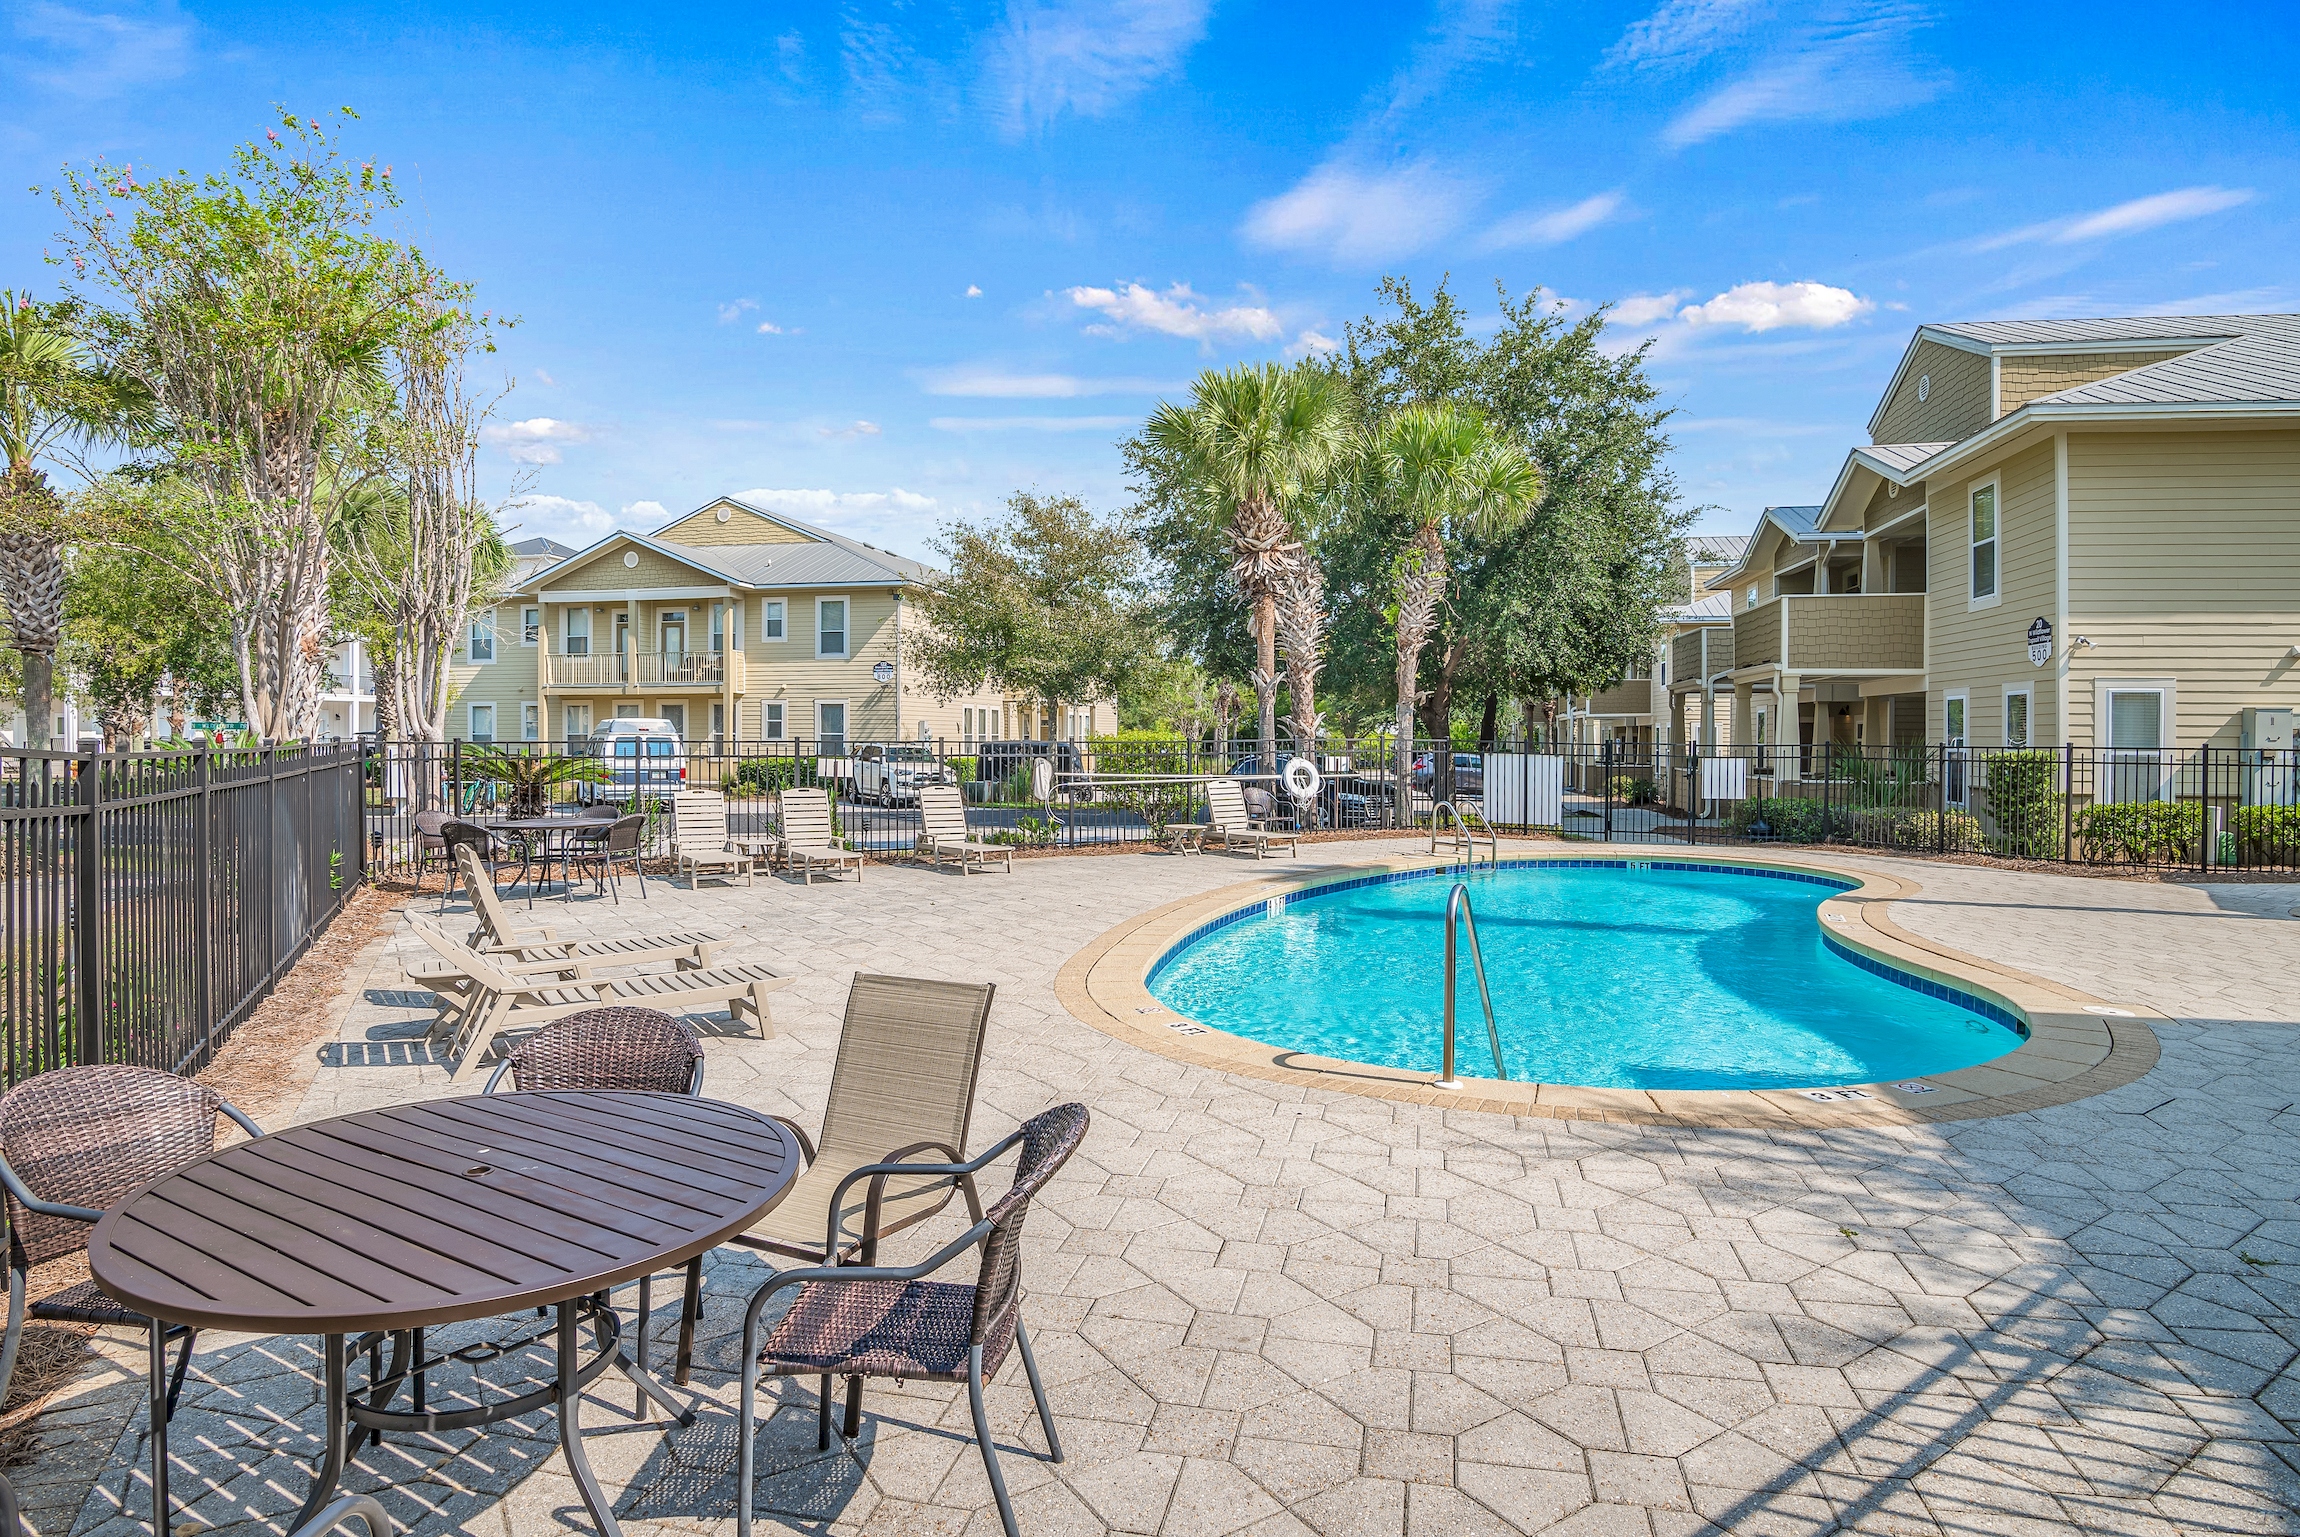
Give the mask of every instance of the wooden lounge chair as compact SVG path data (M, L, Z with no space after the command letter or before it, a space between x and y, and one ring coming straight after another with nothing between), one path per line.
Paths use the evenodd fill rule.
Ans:
M781 791L781 838L778 847L786 872L797 871L810 886L815 866L826 866L835 873L851 864L861 882L864 855L836 844L833 837L829 794L820 788L791 788Z
M705 932L675 932L650 936L583 940L564 939L554 926L517 925L493 887L467 869L464 876L474 894L479 923L469 942L481 952L524 964L560 961L582 964L574 975L589 975L591 970L672 961L681 969L708 968L727 942L723 936ZM472 859L466 851L458 850L458 859Z
M732 1243L807 1263L836 1264L857 1256L870 1264L881 1238L931 1218L962 1192L974 1217L982 1212L970 1178L943 1173L882 1175L874 1172L880 1164L923 1158L952 1163L963 1161L994 986L860 974L852 981L819 1139L785 1117L778 1117L796 1136L809 1163L784 1200ZM850 1394L850 1428L858 1411Z
M963 875L973 867L987 868L990 859L1003 859L1007 873L1012 874L1013 846L972 840L966 818L963 795L953 786L920 786L917 795L924 829L914 844L914 857L927 857L936 869L945 856L956 858Z
M710 1006L724 1007L739 1023L747 1014L755 1020L762 1039L773 1035L768 995L791 981L757 965L726 965L709 969L612 977L552 978L519 974L503 968L496 959L473 951L423 920L409 914L409 925L442 962L469 975L474 993L454 1021L447 1051L457 1059L451 1082L462 1084L502 1031L543 1024L601 1006L629 1004L673 1012Z
M1237 779L1224 777L1211 780L1207 786L1209 809L1209 836L1218 840L1223 849L1252 848L1258 860L1265 856L1274 844L1283 842L1288 853L1298 852L1297 835L1291 831L1267 829L1257 824L1248 814L1242 786Z
M702 875L711 872L731 881L733 874L741 873L747 886L753 884L753 856L732 846L728 832L725 796L715 791L686 791L673 798L675 846L673 874L686 873L692 890Z

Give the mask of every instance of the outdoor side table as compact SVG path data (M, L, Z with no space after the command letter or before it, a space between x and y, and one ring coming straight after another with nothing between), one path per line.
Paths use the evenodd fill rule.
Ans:
M1176 823L1166 823L1162 829L1163 837L1169 851L1179 856L1203 852L1203 840L1212 824Z
M684 1263L751 1225L786 1196L801 1165L795 1137L777 1122L738 1106L674 1093L517 1093L422 1102L322 1120L223 1148L132 1194L101 1219L90 1240L93 1277L122 1304L165 1321L231 1331L324 1336L325 1452L296 1528L326 1505L343 1473L350 1425L380 1432L447 1431L498 1422L555 1405L566 1462L602 1537L621 1533L582 1448L577 1408L580 1391L612 1367L685 1424L694 1419L645 1368L645 1316L636 1360L624 1344L607 1289ZM556 1380L526 1394L476 1408L427 1413L420 1401L422 1355L425 1328L556 1305ZM154 1433L153 1511L169 1511L164 1414ZM370 1351L369 1379L356 1398L349 1379L347 1340ZM590 1324L597 1350L579 1361L577 1323ZM386 1336L393 1344L391 1372L378 1377L373 1363ZM408 1382L419 1386L412 1412L389 1407Z

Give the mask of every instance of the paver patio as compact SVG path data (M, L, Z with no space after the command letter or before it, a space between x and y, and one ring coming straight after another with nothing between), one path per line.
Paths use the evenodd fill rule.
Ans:
M983 1145L1047 1103L1082 1098L1096 1117L1087 1145L1036 1207L1027 1243L1027 1311L1070 1458L1047 1466L1014 1361L991 1398L1025 1534L1742 1533L2288 1532L2300 1529L2300 1221L2300 1063L2294 1060L2300 888L2123 883L1847 856L1923 887L1892 916L1923 937L2166 1015L2159 1066L2129 1087L2043 1112L1938 1126L1799 1133L1638 1127L1453 1112L1247 1081L1140 1052L1071 1020L1052 992L1061 962L1117 920L1281 865L1127 855L1023 862L1011 878L873 866L866 882L675 890L653 881L648 903L579 901L567 921L623 929L720 927L741 936L732 955L798 976L777 998L776 1039L714 1038L706 1093L818 1122L848 978L859 969L997 982L975 1137ZM761 1504L792 1531L996 1533L961 1390L873 1384L859 1466L814 1450L812 1397L785 1384ZM301 1496L318 1429L311 1341L204 1338L176 1435L179 1495L226 1532L279 1531ZM609 1377L586 1411L590 1450L633 1535L732 1531L732 1334L763 1266L728 1254L710 1264L701 1388L722 1405L665 1438ZM520 1535L583 1526L543 1417L489 1434L397 1439L364 1453L346 1487L375 1487L414 1531ZM442 1093L447 1078L418 1045L428 1011L399 968L417 949L404 930L367 950L302 1119ZM92 1490L63 1449L24 1479L44 1536L142 1530L141 1436L119 1407L141 1389L134 1362L91 1372L70 1416L111 1458ZM1379 857L1406 845L1310 845L1293 869ZM518 1354L479 1369L506 1384L538 1363ZM959 1226L954 1218L897 1244L912 1257ZM675 1287L660 1285L657 1325L667 1347Z

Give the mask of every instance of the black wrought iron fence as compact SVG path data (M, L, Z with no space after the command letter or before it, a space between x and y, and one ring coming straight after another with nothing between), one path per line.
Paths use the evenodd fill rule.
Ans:
M183 1072L199 1069L325 927L363 877L362 750L353 744L141 753L6 751L0 754L0 884L5 950L0 955L0 1007L5 1009L5 1082L64 1065L114 1061Z
M838 837L874 857L907 856L923 827L916 795L922 783L957 787L976 837L1031 848L1157 842L1169 824L1206 820L1204 781L1219 774L1241 777L1255 815L1311 832L1428 829L1440 804L1501 831L1634 844L1829 844L1903 853L1970 854L2096 865L2290 870L2300 866L2300 765L2293 756L2218 748L2146 753L2078 748L1986 749L1945 746L1658 746L1619 742L1468 749L1431 740L1412 743L1402 777L1389 738L1327 739L1312 752L1285 743L1265 754L1253 743L1122 737L1069 742L925 740L906 742L819 740L684 744L654 759L596 760L590 777L564 776L536 790L495 772L501 761L469 743L375 745L370 756L370 864L401 876L444 867L439 825L452 816L499 822L513 812L563 813L604 805L646 816L645 849L669 853L671 797L684 788L724 793L732 834L762 839L774 832L781 790L815 786L831 796ZM551 744L508 744L516 752L564 758Z

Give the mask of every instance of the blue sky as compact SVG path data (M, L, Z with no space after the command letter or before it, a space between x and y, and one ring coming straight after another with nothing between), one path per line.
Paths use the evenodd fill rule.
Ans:
M354 105L353 150L392 164L410 198L402 231L522 321L499 358L516 383L486 453L496 484L533 472L521 530L581 542L733 491L915 555L942 518L981 514L1018 486L1123 502L1116 439L1205 366L1319 348L1368 307L1383 273L1453 282L1485 314L1494 279L1581 307L1616 301L1621 340L1654 335L1683 488L1711 531L1744 531L1764 504L1818 500L1919 321L2213 309L2300 309L2294 108L2300 7L1663 1L1657 5L1285 5L1168 0L805 8L240 5L119 0L0 0L0 186L27 188L92 155L206 171L268 124L273 101L307 114ZM53 282L39 255L56 222L42 198L0 194L0 287Z

